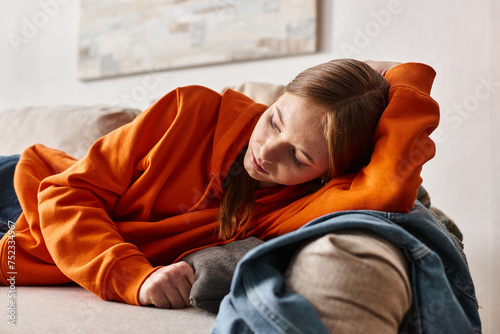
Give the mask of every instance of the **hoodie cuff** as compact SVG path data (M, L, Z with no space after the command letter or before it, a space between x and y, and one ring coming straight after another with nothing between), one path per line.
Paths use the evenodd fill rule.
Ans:
M119 260L112 266L107 275L105 281L106 282L102 296L104 300L114 300L136 305L140 305L138 298L138 294L141 287L145 280L155 271L162 267L152 267L145 257L137 255L127 257Z
M432 67L421 63L403 63L392 68L386 73L385 77L391 87L400 85L405 86L410 86L425 94L430 94L432 86L436 73Z

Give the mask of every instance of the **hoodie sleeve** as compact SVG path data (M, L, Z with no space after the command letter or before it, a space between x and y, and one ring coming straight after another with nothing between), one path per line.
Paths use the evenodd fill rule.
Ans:
M429 95L436 72L429 66L418 63L406 63L394 67L385 74L390 85L389 102L378 123L374 135L374 148L370 163L359 172L334 179L315 193L295 202L283 210L265 218L270 225L266 232L266 236L276 236L295 230L309 221L329 213L346 210L372 210L392 212L407 212L412 208L417 195L418 188L422 181L420 174L424 163L431 159L435 153L435 145L429 136L439 124L439 106Z
M388 106L382 115L376 128L374 136L374 149L370 163L355 176L349 190L351 194L350 200L346 201L346 209L368 209L395 212L407 212L413 207L417 194L418 188L422 181L420 174L424 163L430 160L435 154L435 145L429 136L439 124L439 105L429 96L435 75L435 71L427 65L415 63L407 63L395 67L387 72L386 77L390 85Z
M38 199L41 231L48 250L55 264L68 278L106 300L116 300L139 305L137 294L144 280L155 270L145 256L134 244L125 241L112 218L117 201L137 179L140 175L140 170L136 167L145 164L148 154L159 148L159 143L179 117L183 102L182 90L178 89L167 94L150 108L141 114L132 122L103 137L92 146L87 155L64 172L46 178L40 185ZM197 100L218 103L221 95L198 90Z

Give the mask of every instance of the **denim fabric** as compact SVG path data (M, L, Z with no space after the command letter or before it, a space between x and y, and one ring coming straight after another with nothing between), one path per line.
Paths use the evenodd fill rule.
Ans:
M18 218L22 211L18 199L14 190L13 179L15 168L19 160L20 155L14 155L10 156L0 156L0 238L9 230L8 221L15 222Z
M306 240L339 230L356 228L365 229L375 232L402 248L408 259L413 296L413 304L409 315L401 328L403 333L481 333L481 327L472 280L466 262L446 228L440 224L430 212L417 201L411 212L407 214L399 214L370 211L348 211L330 214L315 220L298 230L267 242L249 252L239 263L232 281L231 291L223 300L211 333L328 333L319 317L305 299L296 294L283 292L283 274L289 261L298 245Z
M478 309L479 305L475 295L475 289L461 242L456 239L435 217L432 213L425 209L421 205L415 207L412 214L390 213L376 213L386 217L393 222L402 227L437 254L444 268L445 275L450 285L454 296L462 307L473 328L478 332L480 332L481 325L478 313ZM437 299L435 295L428 297L428 303L421 305L426 305L423 315L427 317L425 323L432 319L436 318L442 310L451 302L450 297L441 292L441 299Z

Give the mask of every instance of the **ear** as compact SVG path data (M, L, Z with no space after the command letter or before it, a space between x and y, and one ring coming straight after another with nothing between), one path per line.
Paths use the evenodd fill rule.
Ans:
M331 179L330 177L326 176L322 176L321 178L321 182L323 186L327 184Z

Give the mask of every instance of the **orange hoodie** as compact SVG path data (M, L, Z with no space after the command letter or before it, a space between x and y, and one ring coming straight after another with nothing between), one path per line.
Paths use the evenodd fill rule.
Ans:
M107 300L117 300L139 305L137 295L144 280L160 266L170 264L189 252L205 247L221 243L216 234L218 205L222 195L222 185L238 155L247 144L254 126L267 107L256 103L239 93L229 90L222 95L203 87L189 86L171 91L133 121L98 140L83 159L77 161L61 152L37 144L23 152L13 180L23 212L16 224L15 239L4 238L0 241L1 281L4 286L13 275L17 285L58 284L73 281ZM429 136L438 124L439 108L429 95L435 73L432 68L422 64L410 63L391 68L386 77L390 84L389 103L376 128L371 162L358 173L334 179L316 193L305 196L303 186L281 186L256 190L256 207L254 223L243 237L253 235L265 240L294 230L315 218L331 212L352 209L364 209L405 212L412 207L421 181L420 172L423 164L435 154L435 147ZM8 251L15 242L15 263L8 261Z

